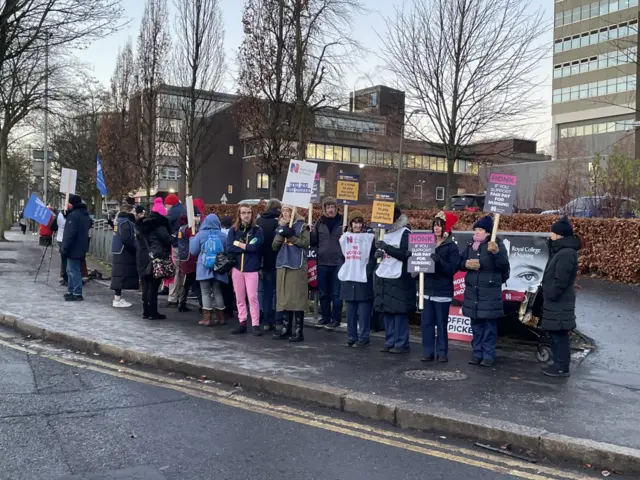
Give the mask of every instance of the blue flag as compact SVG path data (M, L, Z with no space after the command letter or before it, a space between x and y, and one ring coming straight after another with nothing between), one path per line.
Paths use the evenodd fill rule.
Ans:
M53 215L53 212L47 208L45 203L41 200L33 193L32 193L26 206L24 210L24 216L37 222L44 225L48 225L50 220Z
M102 166L100 152L97 155L97 168L96 181L97 187L100 192L102 196L106 197L108 194Z

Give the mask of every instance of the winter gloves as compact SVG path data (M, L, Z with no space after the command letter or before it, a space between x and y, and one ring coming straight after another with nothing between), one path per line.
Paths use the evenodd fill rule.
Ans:
M282 225L277 229L277 233L284 238L288 238L296 236L295 235L295 231L290 227L286 225Z

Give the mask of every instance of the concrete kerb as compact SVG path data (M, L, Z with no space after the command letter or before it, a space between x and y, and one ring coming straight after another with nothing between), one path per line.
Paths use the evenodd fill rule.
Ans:
M528 427L498 420L483 418L444 408L413 405L385 397L346 390L316 383L256 373L250 370L227 366L213 366L188 359L166 357L42 328L26 320L0 314L0 323L14 329L23 334L66 345L78 350L99 353L106 356L163 370L173 371L196 377L206 376L210 380L232 385L237 384L249 389L262 391L278 396L328 407L357 414L364 418L381 420L402 428L436 432L496 445L509 444L512 448L525 450L531 454L552 459L586 463L628 474L640 474L640 450L548 432L542 429Z

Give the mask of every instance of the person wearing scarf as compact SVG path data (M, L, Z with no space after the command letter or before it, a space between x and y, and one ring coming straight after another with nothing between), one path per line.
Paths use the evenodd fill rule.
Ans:
M310 242L310 236L309 227L301 216L296 213L291 228L290 221L293 211L293 207L283 204L276 234L272 246L273 250L278 252L276 260L276 312L282 312L283 324L282 330L273 335L274 339L283 340L287 339L291 342L303 342L303 337L304 315L308 302L308 278L307 255Z
M339 270L338 277L341 282L341 299L346 303L348 347L362 348L369 345L369 341L373 293L373 273L376 263L375 256L375 248L373 248L374 234L367 230L362 212L354 210L349 212L348 221L348 231L343 234L340 239L340 245L345 261Z
M386 337L382 352L396 354L409 353L409 314L416 311L416 287L415 282L408 270L407 263L411 253L409 249L409 235L411 231L408 225L408 219L396 205L394 209L394 223L385 233L384 241L378 241L374 244L376 248L375 257L382 259L374 274L374 309L382 313L384 318Z
M453 213L441 211L435 217L432 226L432 230L436 238L436 248L431 257L435 265L434 273L424 273L423 309L421 315L421 323L423 355L421 361L426 362L437 361L443 363L448 362L448 324L449 310L453 297L453 278L458 269L460 262L460 255L458 247L451 237L451 232L459 218Z
M490 242L490 236L493 229L493 222L490 216L485 216L477 221L473 227L473 241L469 243L460 260L460 270L467 272L465 279L466 285L463 306L463 314L470 318L473 336L472 344L473 348L473 356L469 363L486 367L493 367L495 363L498 332L498 319L504 315L502 296L502 284L508 278L510 269L508 254L502 241L497 237L495 242Z

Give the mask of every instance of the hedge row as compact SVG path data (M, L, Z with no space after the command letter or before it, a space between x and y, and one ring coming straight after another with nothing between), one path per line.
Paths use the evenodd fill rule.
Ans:
M579 272L625 283L640 283L640 220L632 219L590 219L576 218L572 220L575 232L584 238L586 244L579 254ZM500 230L524 232L549 232L550 226L558 217L548 215L514 214L501 217ZM428 229L437 210L408 210L404 212L408 217L411 225L414 229ZM478 213L458 212L459 220L455 230L470 230L474 222L484 214ZM208 205L206 211L221 216L227 215L236 216L237 205ZM361 211L370 218L371 206L350 207ZM320 218L321 209L317 206L314 210L314 219ZM255 207L257 214L264 209L263 204ZM308 212L301 209L300 213L306 216Z

